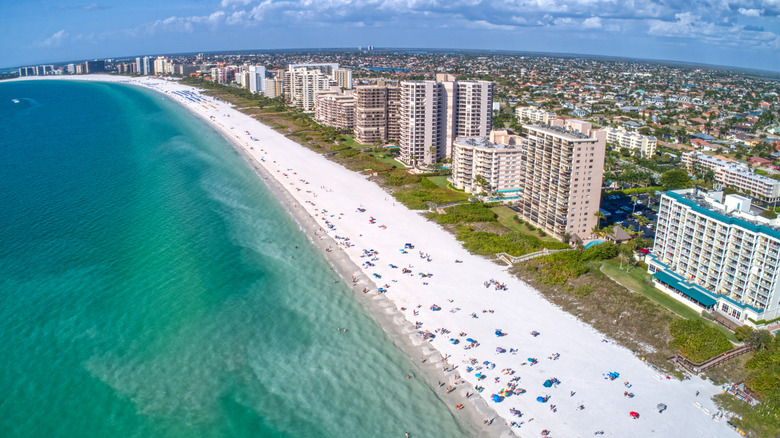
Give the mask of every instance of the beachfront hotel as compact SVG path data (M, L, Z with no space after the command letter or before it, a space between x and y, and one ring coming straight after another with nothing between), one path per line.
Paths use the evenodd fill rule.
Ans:
M516 199L523 185L522 168L525 151L522 146L522 137L512 134L508 131L491 131L490 137L460 137L454 142L452 150L452 173L450 179L453 186L468 193L486 193L498 199L509 200Z
M355 105L352 90L348 90L344 93L335 90L333 91L321 92L316 95L315 116L315 120L322 125L336 128L343 131L353 131L354 125L354 115Z
M559 238L569 235L584 238L591 236L598 219L594 214L599 210L605 153L605 135L603 131L593 130L590 123L574 119L563 120L555 119L548 125L523 125L522 142L524 157L520 180L521 184L516 205L519 217L550 234Z
M715 181L727 187L734 188L745 193L759 198L767 202L777 202L780 198L780 181L762 175L754 174L746 163L726 161L709 155L694 151L683 153L682 160L690 172L700 172L712 169L715 175Z
M429 165L441 159L451 157L452 143L459 137L488 136L492 128L493 83L486 81L458 81L452 74L436 74L434 81L401 81L400 86L400 160L409 165Z
M550 124L551 121L557 119L557 115L553 112L545 111L533 106L526 107L516 107L515 114L517 118L521 123L538 124L543 125Z
M620 148L626 148L630 150L632 154L638 154L644 158L652 157L655 153L657 145L657 140L655 137L642 135L628 131L622 127L618 128L606 127L602 129L606 132L606 141L612 146L616 146Z
M655 242L651 255L647 258L648 270L652 275L656 287L696 310L706 310L735 324L755 325L754 321L775 319L780 316L780 220L764 218L751 212L751 199L736 195L723 196L722 192L704 192L697 189L667 191L660 200Z
M384 143L388 141L399 140L400 136L400 87L396 84L389 84L382 81L374 85L360 85L355 87L354 95L355 103L355 117L354 138L356 142L365 145L377 143Z

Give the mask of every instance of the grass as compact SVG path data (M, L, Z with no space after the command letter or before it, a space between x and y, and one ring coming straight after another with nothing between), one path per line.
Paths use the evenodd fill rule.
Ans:
M352 135L342 134L339 139L339 146L345 146L357 149L370 147L372 146L362 145L355 141Z
M628 272L624 269L620 270L620 262L616 259L604 261L601 268L603 272L628 289L639 293L677 314L688 319L695 319L700 317L700 313L681 303L653 286L650 280L650 276L644 269L637 267L633 268Z
M615 281L628 289L641 294L682 317L689 319L701 319L722 331L729 339L733 344L738 342L733 332L718 324L701 317L701 313L694 310L653 286L650 275L645 269L638 267L634 267L628 272L624 269L620 270L620 261L617 259L603 261L601 269Z
M448 188L449 186L448 176L430 176L426 178L433 182L439 187L444 188Z
M559 242L559 240L548 235L540 237L537 231L530 231L526 226L515 221L516 212L506 206L497 206L492 208L497 217L499 223L512 230L526 235L538 237L540 239L545 242Z
M392 155L384 153L373 153L374 158L381 162L391 164L400 169L405 169L408 167L403 164L394 158Z

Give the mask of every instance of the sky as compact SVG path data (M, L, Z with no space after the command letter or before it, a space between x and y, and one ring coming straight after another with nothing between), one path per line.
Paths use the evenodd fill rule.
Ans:
M77 60L174 53L261 49L378 47L506 50L536 52L573 53L714 64L780 72L780 0L185 0L93 0L77 1L38 0L0 1L0 68Z

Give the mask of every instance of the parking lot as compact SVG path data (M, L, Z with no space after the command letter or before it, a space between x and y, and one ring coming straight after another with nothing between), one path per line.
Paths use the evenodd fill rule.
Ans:
M652 239L655 235L655 223L657 219L657 215L653 208L657 211L658 195L642 194L634 195L637 200L635 205L630 195L609 194L603 194L600 209L605 214L606 220L601 226L616 224L622 225L624 228L635 231L641 231L641 237ZM647 221L647 225L642 226L639 219L636 216L644 217Z

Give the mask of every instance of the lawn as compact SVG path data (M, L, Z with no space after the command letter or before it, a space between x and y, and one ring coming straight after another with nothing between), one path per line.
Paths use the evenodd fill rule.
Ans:
M352 148L359 149L368 147L372 147L371 146L363 145L360 144L355 141L352 135L350 135L344 134L340 136L339 143L340 146L347 146ZM341 138L345 138L347 140L343 141L342 142Z
M518 214L508 207L502 205L491 208L498 217L499 223L512 230L524 234L538 237L543 241L548 242L559 242L559 240L550 236L540 237L537 231L531 231L523 224L518 223L513 218Z
M602 263L601 270L627 289L637 292L677 314L687 319L702 319L722 331L729 339L733 344L737 342L733 332L718 324L701 317L701 314L668 295L662 291L654 287L651 281L650 276L644 268L634 267L627 273L625 269L620 270L620 262L617 258L611 260L607 260Z
M433 182L439 187L444 188L448 188L449 186L448 176L430 176L426 178Z
M632 268L627 274L625 268L620 270L620 261L615 259L604 261L601 268L603 272L628 289L639 293L656 302L664 307L685 318L690 319L695 319L699 317L700 313L681 303L660 290L654 287L650 281L650 276L644 269L637 267Z
M390 154L382 153L373 153L372 156L378 160L384 163L394 164L393 165L400 169L405 169L408 167L403 164L395 159Z

